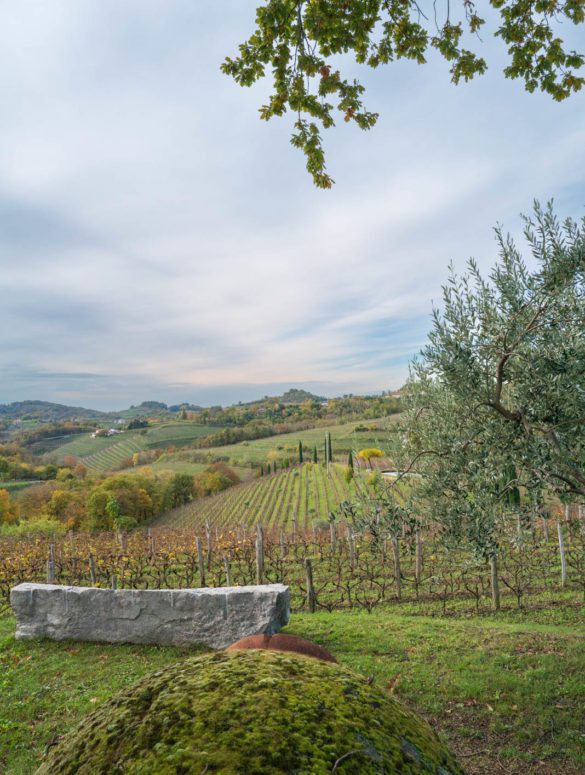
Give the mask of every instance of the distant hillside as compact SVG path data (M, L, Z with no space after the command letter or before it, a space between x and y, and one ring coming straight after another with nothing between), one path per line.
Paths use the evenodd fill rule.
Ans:
M315 401L319 403L323 403L327 400L325 397L319 396L303 389L291 388L280 396L265 396L261 399L256 400L242 404L244 406L252 406L266 403L295 404L299 404L305 401Z
M108 420L112 415L108 413L80 407L75 407L44 401L26 400L7 404L0 404L0 419L17 420L31 419L52 422L71 420L78 418L102 420Z
M188 446L197 440L214 432L217 428L186 422L163 422L146 429L134 431L125 431L109 437L94 438L88 433L79 435L74 438L62 438L60 444L45 455L44 462L62 463L67 457L72 457L89 469L103 472L117 469L126 461L131 461L134 454L147 450Z
M167 417L170 419L183 411L190 412L197 412L202 410L201 406L188 403L184 403L172 405L168 405L163 402L155 401L144 401L140 404L136 406L132 406L128 409L117 411L116 416L126 419L130 419L138 417Z
M320 402L326 401L326 398L311 393L311 392L301 389L292 388L285 392L280 399L282 403L301 403L308 400Z
M7 404L0 404L0 420L35 420L41 422L58 422L77 419L86 419L110 422L117 418L130 419L137 417L167 417L171 419L184 410L188 412L201 411L202 407L188 403L169 406L162 402L156 401L145 401L138 405L120 411L108 412L38 400L26 400Z

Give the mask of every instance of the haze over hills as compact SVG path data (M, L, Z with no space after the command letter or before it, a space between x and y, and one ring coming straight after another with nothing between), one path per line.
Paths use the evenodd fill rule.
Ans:
M106 421L116 418L128 419L138 416L158 416L175 415L183 411L192 412L200 411L203 407L188 402L169 405L163 402L150 400L118 411L103 411L39 400L24 400L0 405L0 419L13 420L21 420L28 419L46 422L54 422L78 419L88 419L100 421ZM287 404L301 403L308 400L323 402L327 399L303 389L291 388L279 396L267 396L241 405L255 405L270 401Z

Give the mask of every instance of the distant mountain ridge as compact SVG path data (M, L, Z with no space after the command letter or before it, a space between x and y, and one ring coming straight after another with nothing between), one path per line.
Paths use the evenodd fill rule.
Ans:
M128 419L139 416L166 415L175 415L181 411L194 412L201 411L203 407L186 402L179 404L168 405L159 401L144 401L140 404L118 411L103 411L39 400L25 400L0 405L0 420L11 420L34 419L49 422L54 422L78 419L92 419L104 421L120 418ZM269 396L247 403L251 404L260 404L266 401L293 404L310 400L323 403L326 399L303 389L291 388L281 396Z
M323 403L328 400L322 396L318 396L304 389L291 388L280 396L264 396L263 398L241 404L245 406L249 406L261 404L267 402L277 402L283 404L299 404L305 401L315 401L321 403Z
M112 413L78 407L69 406L57 403L37 400L26 400L7 404L0 404L0 419L8 419L12 420L23 419L40 419L52 422L57 421L71 420L77 418L103 420L111 417Z

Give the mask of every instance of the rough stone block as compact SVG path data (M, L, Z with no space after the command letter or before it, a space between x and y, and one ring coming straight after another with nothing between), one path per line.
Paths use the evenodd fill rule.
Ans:
M238 587L164 590L118 590L31 583L22 583L11 590L10 600L17 619L16 637L21 639L42 638L92 641L182 645L196 642L219 650L244 637L260 633L273 634L289 622L290 600L288 587L280 584Z

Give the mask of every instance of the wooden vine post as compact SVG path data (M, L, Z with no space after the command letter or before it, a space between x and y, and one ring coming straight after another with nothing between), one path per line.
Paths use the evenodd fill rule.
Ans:
M348 533L347 537L349 550L349 555L350 569L352 572L355 568L356 559L355 542L353 532L348 525Z
M402 577L401 570L400 555L399 542L397 536L392 535L391 541L394 565L395 584L397 599L401 600L401 583Z
M264 583L264 535L260 521L257 525L256 548L256 584L260 585Z
M226 577L226 586L231 586L232 584L231 571L231 567L230 560L228 556L224 556L224 559L223 559Z
M498 571L497 554L494 552L490 557L489 561L490 565L490 581L492 601L492 606L493 610L498 611L500 610L500 595Z
M207 544L207 568L209 571L211 567L212 549L212 532L210 523L206 522L205 528L206 532Z
M416 533L416 542L415 565L415 576L417 584L420 584L422 579L423 565L423 545L420 527L421 526L417 526Z
M49 557L47 563L47 583L52 584L55 580L55 545L52 541L49 545Z
M314 614L316 606L316 597L313 580L312 563L311 558L306 558L305 563L307 587L307 603L309 612Z
M205 587L205 565L203 549L201 538L198 535L196 538L196 545L198 558L198 562L200 582L200 587Z

